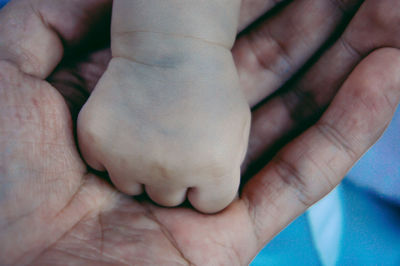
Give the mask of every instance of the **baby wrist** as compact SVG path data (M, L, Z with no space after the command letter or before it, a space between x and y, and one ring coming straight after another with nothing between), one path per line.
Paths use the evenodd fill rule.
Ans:
M122 38L122 36L137 35L141 33L150 33L189 39L197 40L230 48L233 46L237 31L241 0L114 0L112 31L112 38Z

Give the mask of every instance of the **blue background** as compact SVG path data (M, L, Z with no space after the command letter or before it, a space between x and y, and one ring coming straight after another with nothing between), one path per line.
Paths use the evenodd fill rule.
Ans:
M0 0L0 8L4 6L8 1L9 0Z

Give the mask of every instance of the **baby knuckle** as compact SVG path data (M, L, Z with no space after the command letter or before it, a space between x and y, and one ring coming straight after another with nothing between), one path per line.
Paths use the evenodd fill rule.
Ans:
M215 155L213 156L209 156L208 159L208 164L204 167L208 173L212 176L217 178L222 179L229 175L232 171L231 170L232 166L231 165L232 163L228 156L219 155Z
M153 175L161 178L165 181L166 180L168 180L169 183L175 183L178 181L177 178L178 175L176 173L171 167L170 163L163 161L152 160L152 162L150 164L150 169L152 169L152 171Z

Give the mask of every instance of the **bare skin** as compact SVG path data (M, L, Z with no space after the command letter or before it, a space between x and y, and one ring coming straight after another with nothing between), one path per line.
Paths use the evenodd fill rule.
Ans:
M205 213L215 213L227 207L236 197L240 182L240 167L246 153L250 126L250 108L239 86L239 79L231 51L238 27L240 0L177 1L173 0L115 0L113 6L111 43L112 59L106 71L79 115L78 124L79 145L84 158L94 169L108 172L115 186L121 191L129 195L141 195L144 189L152 200L161 205L171 207L182 204L187 198L196 209Z
M94 29L88 26L97 24L111 6L111 1L86 0L56 1L13 0L0 14L0 68L0 262L7 265L150 265L246 265L267 242L310 205L328 193L341 179L358 157L374 143L390 120L400 99L399 24L398 0L365 1L343 35L361 53L357 57L339 41L324 53L302 77L289 88L286 95L303 95L299 91L307 91L309 95L323 95L327 97L315 97L315 105L323 110L329 105L323 116L297 138L290 138L280 153L246 183L238 199L222 213L210 216L203 215L189 208L164 209L145 199L135 199L125 196L87 168L77 151L73 136L73 125L76 115L85 99L85 94L91 91L107 66L110 57L109 49L97 51L92 47L88 47L88 56L70 57L46 80L66 51L73 48ZM279 74L275 79L262 79L280 61L282 54L270 53L263 48L273 47L276 42L283 44L293 63L285 75L291 75L309 58L332 33L343 19L354 16L352 12L345 14L340 12L353 4L348 1L341 9L334 5L334 0L295 1L272 18L267 18L238 40L234 49L234 55L246 96L253 104L262 101L261 92L273 92L288 78ZM270 151L270 141L278 140L311 118L306 111L300 116L287 116L294 106L308 106L310 101L300 98L277 96L254 111L255 124L252 129L248 162L256 161L258 154ZM265 11L252 5L263 6L266 1L248 0L245 4L241 21L253 21L261 14L250 10ZM278 29L290 22L297 26L288 39L286 35L265 35L266 29L284 33ZM311 41L307 32L316 32ZM274 131L270 128L271 124L277 125ZM283 114L276 118L270 114ZM331 21L324 25L320 20ZM319 84L322 75L324 86ZM366 29L365 23L372 23Z

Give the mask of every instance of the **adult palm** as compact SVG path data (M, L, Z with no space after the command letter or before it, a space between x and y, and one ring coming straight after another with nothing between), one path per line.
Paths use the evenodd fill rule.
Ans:
M315 113L319 114L330 104L324 116L298 137L291 139L268 164L245 184L237 200L223 212L209 216L198 213L188 207L169 209L158 207L145 198L130 198L116 191L108 181L86 167L79 154L74 136L74 119L81 106L103 72L110 57L108 49L97 49L95 44L102 41L98 35L107 36L108 27L99 32L99 26L107 25L112 0L61 1L41 0L13 0L0 14L0 245L0 263L5 264L36 264L40 265L75 264L135 264L176 265L183 264L216 265L232 265L247 264L264 244L305 209L332 189L356 160L377 138L387 124L399 100L399 73L400 58L396 49L383 49L368 56L354 69L364 57L362 53L346 58L346 50L341 50L334 45L298 80L254 111L254 122L248 159L249 166L271 150L271 144L279 140L289 132L297 131L299 124L310 119L315 123ZM246 95L252 105L257 104L284 84L292 75L296 73L363 1L337 1L302 0L295 1L266 17L241 36L234 50L236 60ZM242 28L269 10L278 1L246 0L243 5ZM326 64L342 54L341 70L325 72ZM311 112L299 112L299 106L305 108L304 101L314 107ZM322 77L325 85L322 94L319 86Z

